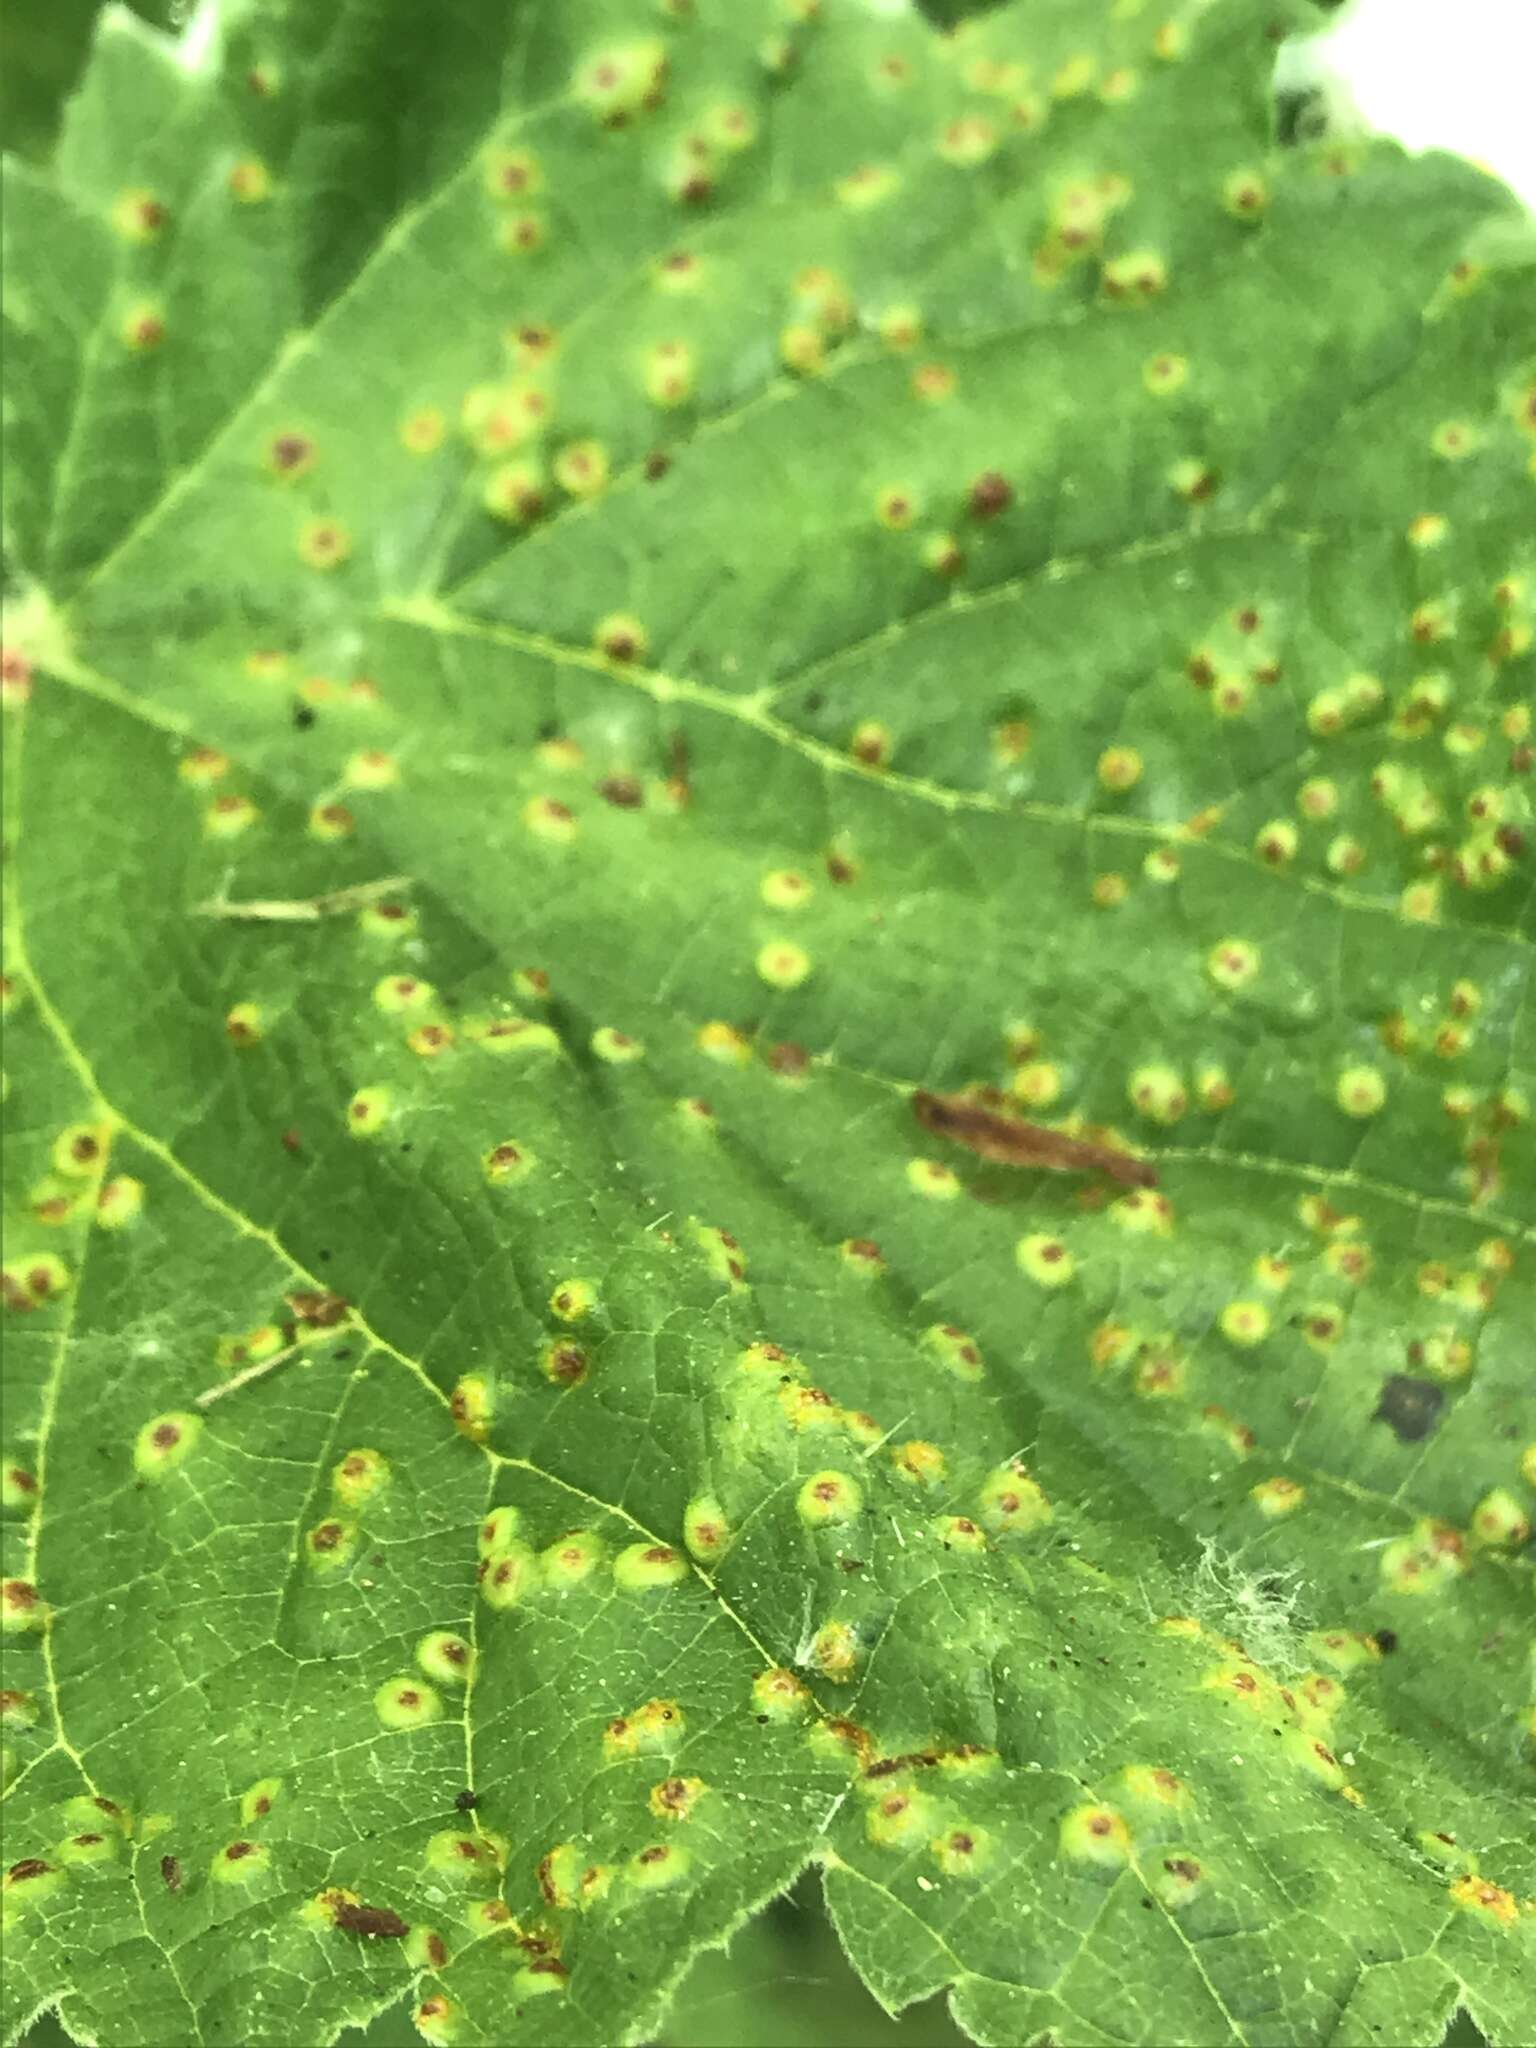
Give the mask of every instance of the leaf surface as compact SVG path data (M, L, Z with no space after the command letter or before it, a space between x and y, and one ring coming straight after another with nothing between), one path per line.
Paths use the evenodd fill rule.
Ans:
M21 578L8 644L7 1909L13 2028L45 2004L97 2042L320 2043L406 1995L429 2043L646 2039L689 1964L815 1861L843 1944L890 2007L943 1991L981 2042L1434 2043L1459 2002L1498 2043L1532 2000L1528 1536L1534 1491L1530 769L1532 269L1520 216L1479 171L1373 144L1276 154L1268 114L1276 9L1005 6L943 39L914 11L856 3L288 8L272 0L171 44L110 13L51 169L14 175L9 544ZM912 1093L976 1095L952 1143Z

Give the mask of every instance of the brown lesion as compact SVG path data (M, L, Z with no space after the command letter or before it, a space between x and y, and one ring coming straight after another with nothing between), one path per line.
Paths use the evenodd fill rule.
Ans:
M631 774L614 774L596 784L597 793L612 806L623 809L634 809L642 806L644 799L643 787L638 777Z
M1016 1116L1002 1106L1003 1098L994 1091L943 1095L918 1088L912 1095L913 1113L924 1128L993 1163L1062 1172L1102 1172L1124 1186L1150 1187L1158 1184L1158 1176L1151 1164L1113 1146L1078 1138Z
M298 1324L309 1329L322 1329L335 1327L347 1319L351 1304L341 1295L325 1290L295 1290L284 1297Z
M333 1924L342 1931L371 1939L401 1939L410 1933L409 1925L392 1909L342 1902L333 1910Z

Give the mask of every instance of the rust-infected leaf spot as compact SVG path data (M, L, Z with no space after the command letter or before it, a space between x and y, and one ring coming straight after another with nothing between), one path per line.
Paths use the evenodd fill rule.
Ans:
M333 1923L341 1931L372 1939L402 1939L410 1932L409 1925L391 1909L358 1905L343 1901L334 1908Z
M1014 491L1008 480L996 471L988 471L978 476L971 484L968 503L971 515L978 520L988 520L1006 510L1013 503Z
M1406 1443L1421 1441L1430 1435L1437 1425L1445 1399L1445 1390L1435 1382L1394 1373L1384 1381L1372 1419L1386 1422L1400 1441Z
M340 1294L319 1290L298 1290L285 1295L285 1301L300 1324L314 1329L331 1328L344 1321L351 1305Z
M1156 1186L1159 1179L1153 1166L1113 1147L1074 1138L995 1109L978 1100L960 1095L941 1096L919 1089L912 1096L913 1112L923 1127L994 1163L1059 1171L1102 1171L1123 1185Z

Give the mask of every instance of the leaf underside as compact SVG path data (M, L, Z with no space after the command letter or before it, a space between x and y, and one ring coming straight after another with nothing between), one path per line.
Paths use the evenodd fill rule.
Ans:
M406 1997L429 2043L643 2040L686 1969L812 1861L855 1967L891 2008L947 1988L960 2024L985 2043L1433 2043L1458 2003L1507 2043L1535 1997L1527 1553L1535 1474L1530 799L1534 271L1508 197L1472 167L1372 143L1276 153L1267 91L1282 8L1032 0L941 35L914 10L853 0L389 0L325 10L253 0L173 43L109 12L50 169L10 179L7 726L6 1738L8 2037L49 2004L82 2041L313 2044ZM911 1091L995 1090L1004 1115L1149 1164L1157 1186L982 1157L916 1122Z

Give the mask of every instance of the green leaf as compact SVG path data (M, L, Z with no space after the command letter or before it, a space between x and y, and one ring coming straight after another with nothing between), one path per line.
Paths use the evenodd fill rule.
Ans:
M409 1998L431 2043L643 2041L691 1965L812 1864L857 1971L891 2009L946 1991L960 2025L989 2044L1435 2042L1460 2005L1496 2044L1520 2039L1533 1966L1528 1544L1535 1466L1530 858L1533 282L1530 234L1481 172L1377 144L1272 149L1273 7L1006 6L947 39L895 6L378 1L333 12L262 1L203 13L180 45L109 13L50 173L15 172L9 199L8 702L7 2037L48 2006L84 2041L320 2044Z

